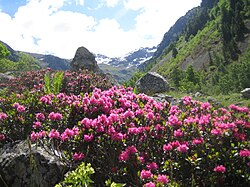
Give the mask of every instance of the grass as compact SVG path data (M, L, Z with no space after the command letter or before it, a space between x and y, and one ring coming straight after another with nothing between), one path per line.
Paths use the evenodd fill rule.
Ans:
M240 93L234 93L226 95L221 94L217 95L203 95L195 97L194 94L189 94L182 92L174 91L170 91L168 92L163 93L170 96L171 96L175 98L182 98L183 96L190 95L193 99L204 102L208 102L207 101L212 103L216 106L221 107L227 107L232 104L234 104L240 106L245 106L249 108L250 108L250 99L243 98Z

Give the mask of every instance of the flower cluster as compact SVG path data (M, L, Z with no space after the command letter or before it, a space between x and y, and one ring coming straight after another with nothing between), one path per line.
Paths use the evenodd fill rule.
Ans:
M125 182L130 186L165 186L169 184L177 184L189 186L194 183L198 186L218 184L218 177L224 177L224 186L236 186L240 184L249 185L250 145L250 113L248 108L232 105L228 108L215 108L207 102L194 101L191 97L186 96L179 105L171 106L167 103L156 102L145 94L134 94L131 88L115 87L103 90L91 85L86 85L92 89L83 93L84 87L80 82L86 80L90 81L89 77L69 72L65 72L66 81L61 93L57 94L46 94L41 91L37 91L14 94L1 98L0 123L0 145L9 141L21 140L29 137L32 141L47 145L56 152L60 151L64 159L76 164L82 161L90 163L95 169L96 182L104 183L103 179L110 177L115 181ZM72 88L76 89L75 93Z

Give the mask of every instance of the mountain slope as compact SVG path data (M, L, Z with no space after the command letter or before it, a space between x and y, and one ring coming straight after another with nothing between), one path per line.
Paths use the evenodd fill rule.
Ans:
M72 60L64 59L51 55L45 55L33 53L26 53L32 56L38 60L39 60L40 63L42 67L46 67L56 70L68 70L70 67L70 61Z
M241 0L237 1L233 0L215 0L213 1L203 0L200 6L195 8L187 13L184 17L180 18L172 28L165 35L158 47L154 57L139 67L143 71L156 71L168 79L173 87L181 91L185 91L189 92L198 91L218 93L227 93L241 90L245 87L250 87L250 73L247 72L250 67L249 58L250 46L249 48L250 38L250 4L248 0ZM175 28L177 32L177 35L174 39L172 31ZM185 24L180 27L180 20L186 20Z
M109 73L113 75L116 80L120 83L129 79L136 70L137 72L137 67L141 65L147 61L147 60L151 59L154 54L156 50L156 47L152 47L150 48L141 48L137 50L131 52L121 57L113 58L108 57L104 55L98 54L96 54L96 62L97 60L99 66L105 73Z

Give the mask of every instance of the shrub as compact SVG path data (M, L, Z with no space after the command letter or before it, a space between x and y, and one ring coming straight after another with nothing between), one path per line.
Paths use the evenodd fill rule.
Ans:
M87 166L84 162L78 166L74 171L69 172L62 182L54 186L57 187L69 186L74 187L87 187L91 186L92 183L94 183L94 181L92 181L90 176L95 172L93 168L92 169L91 164L87 164Z
M96 185L103 186L108 179L132 186L163 186L168 184L173 185L195 185L200 186L213 185L236 186L249 186L250 149L249 145L250 113L248 108L231 105L228 109L222 108L216 109L210 104L193 100L189 97L183 97L182 103L178 106L171 106L167 103L159 103L144 94L134 94L131 88L126 89L122 87L112 87L111 89L103 90L95 88L93 92L77 95L72 94L68 95L64 93L45 95L40 92L27 92L21 95L15 94L5 98L1 98L0 124L1 140L2 144L30 136L32 141L47 145L55 152L61 151L60 157L70 165L77 165L82 162L90 163L95 170L92 179Z

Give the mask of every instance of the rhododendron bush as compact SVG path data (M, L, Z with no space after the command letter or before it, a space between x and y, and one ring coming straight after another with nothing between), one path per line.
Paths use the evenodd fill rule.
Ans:
M114 87L104 90L93 88L93 92L80 92L76 94L63 91L58 94L46 94L38 89L34 89L30 92L19 93L0 98L0 134L1 146L8 142L30 138L32 141L50 148L51 153L55 154L68 164L73 166L81 164L81 162L90 163L94 170L93 180L96 186L104 186L105 181L109 179L116 182L125 183L129 186L175 186L179 185L190 186L210 186L214 185L231 186L245 186L250 184L250 113L248 108L232 105L228 108L215 108L208 103L196 101L187 96L182 98L182 102L177 106L171 106L167 103L160 103L143 94L134 94L130 88ZM73 83L75 79L71 77ZM86 78L82 75L81 79Z

